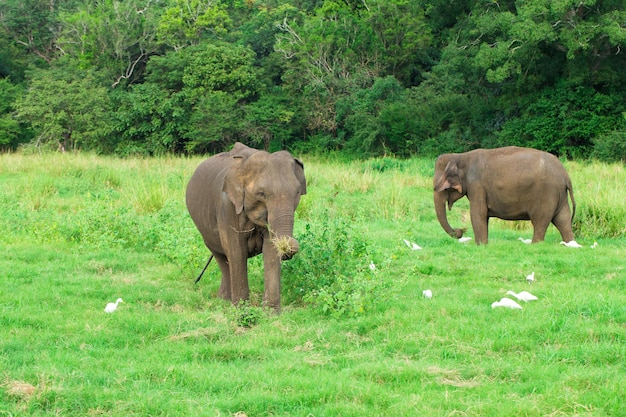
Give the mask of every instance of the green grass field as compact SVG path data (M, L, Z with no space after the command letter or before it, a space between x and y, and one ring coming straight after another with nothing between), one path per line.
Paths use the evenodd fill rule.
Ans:
M626 416L626 200L623 196L626 174L622 165L567 162L578 204L575 231L581 249L561 247L559 233L551 225L544 243L526 246L516 239L533 235L529 223L491 220L489 245L462 244L447 236L436 221L432 200L432 159L344 162L331 158L304 158L309 191L298 208L295 233L302 251L283 267L283 314L274 317L259 307L262 290L262 258L250 259L251 303L237 310L215 296L219 283L218 267L213 264L197 287L192 282L209 255L185 210L183 188L201 158L118 159L85 155L0 155L0 157L0 416L574 416ZM523 310L491 309L491 305L509 290L533 292L540 300L522 304ZM451 225L470 229L467 200L461 200L449 214ZM105 304L121 296L124 301L113 315L104 313ZM409 250L402 239L417 242L423 250ZM530 285L524 277L534 271L537 280ZM434 292L430 300L421 295L425 288Z

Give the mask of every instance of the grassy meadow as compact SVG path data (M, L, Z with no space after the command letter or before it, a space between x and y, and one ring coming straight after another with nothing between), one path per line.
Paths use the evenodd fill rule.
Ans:
M216 297L220 272L214 263L197 286L192 283L209 255L184 206L184 187L201 158L118 159L88 155L0 155L0 416L626 416L626 199L622 196L626 181L624 166L566 161L578 205L574 229L581 249L563 247L557 230L551 225L544 243L525 245L517 239L533 235L528 222L490 221L490 245L463 244L447 236L436 221L432 192L433 159L345 161L331 157L303 157L309 190L297 210L295 237L301 242L301 252L283 266L283 311L278 317L259 308L262 291L262 257L250 259L251 302L238 310ZM523 304L523 310L491 309L491 303L506 295L507 290L532 292L540 299ZM467 200L460 200L448 214L452 227L466 227L472 237ZM121 296L124 301L113 314L106 314L103 307ZM414 241L423 249L411 250L402 240ZM429 300L421 295L427 288L434 294ZM533 284L524 278L535 271Z

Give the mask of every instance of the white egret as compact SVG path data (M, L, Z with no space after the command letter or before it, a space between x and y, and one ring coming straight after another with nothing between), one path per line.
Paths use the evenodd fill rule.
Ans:
M575 248L581 248L582 246L574 240L567 242L561 241L560 244L568 247Z
M119 303L122 302L123 304L123 302L122 298L118 298L115 303L108 303L105 308L104 310L106 313L110 313L114 312L117 308Z
M410 249L415 250L421 250L422 248L420 246L413 242L409 241L405 239L403 239L404 242Z
M522 309L522 306L518 304L518 303L511 299L505 297L498 301L497 301L491 304L492 309L493 308L500 307L504 307L514 309Z
M519 237L518 240L520 240L522 243L526 244L530 244L532 243L532 239L525 239L521 237Z
M594 244L590 246L590 248L595 249L598 245L597 241L594 241Z
M432 298L433 295L431 290L429 289L422 291L423 295L423 297L428 299Z
M537 299L539 298L532 294L527 291L523 291L519 293L516 293L512 291L507 291L506 295L511 295L518 299L519 300L526 302L534 300L539 300Z
M534 270L532 273L526 276L526 280L530 283L534 282L535 280L535 275Z
M462 237L457 240L461 243L465 243L471 240L473 238L469 237Z
M374 262L371 262L369 266L370 270L375 271L376 269L376 264L375 266Z

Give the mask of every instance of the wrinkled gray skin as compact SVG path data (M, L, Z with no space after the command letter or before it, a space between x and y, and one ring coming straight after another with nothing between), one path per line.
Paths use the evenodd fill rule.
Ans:
M216 260L222 273L222 280L218 295L222 298L230 300L236 305L241 301L249 299L247 259L262 253L264 258L264 305L280 311L281 260L276 247L272 242L273 237L287 237L290 250L281 259L288 259L298 252L298 243L293 237L294 213L302 195L306 193L306 182L302 163L285 151L271 153L253 149L237 142L231 151L215 155L201 163L190 180L186 192L186 203L190 214L206 245Z
M565 242L573 241L572 222L576 207L571 181L564 167L556 157L548 153L530 148L505 147L494 149L479 149L464 153L440 155L436 161L434 179L434 201L438 220L445 231L454 238L462 237L464 230L452 228L448 222L445 208L451 209L454 202L465 196L469 199L471 222L477 244L488 244L488 221L491 216L507 220L530 220L534 228L532 243L544 241L547 228L551 222L556 226ZM572 201L571 213L567 196L568 192Z

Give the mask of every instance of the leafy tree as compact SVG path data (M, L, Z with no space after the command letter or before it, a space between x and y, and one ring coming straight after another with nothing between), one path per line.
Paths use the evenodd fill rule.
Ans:
M296 111L291 106L291 100L285 95L283 90L277 87L269 91L265 91L258 100L250 104L245 107L245 122L242 136L248 139L250 145L255 146L271 151L283 149L293 144L291 140L297 130L301 130L301 126L297 122Z
M399 82L393 76L383 78L377 79L371 88L361 90L341 101L339 106L340 112L339 119L345 121L346 143L346 150L362 156L392 153L403 156L409 155L414 131L414 119L404 95L405 91Z
M22 92L20 87L11 83L8 78L0 79L0 150L13 150L21 143L26 141L29 137L29 131L22 126L14 116L15 110L15 103L17 99Z
M236 101L248 101L256 95L259 87L257 80L257 72L253 65L254 55L250 49L228 44L217 45L211 44L204 44L193 50L193 54L189 54L189 61L183 73L184 88L189 92L190 97L198 97L208 92L215 91L221 91L233 96Z
M179 50L190 45L196 45L206 39L221 39L228 31L231 21L225 6L215 0L175 0L173 5L165 10L158 25L158 36L159 42L175 50Z
M59 54L56 45L56 39L61 26L58 20L59 7L70 2L61 0L57 2L46 0L3 0L0 4L0 31L14 42L48 64Z
M394 76L406 87L417 85L423 78L422 73L432 65L433 61L430 55L433 41L432 33L425 16L425 10L419 2L403 0L376 0L367 2L367 13L363 13L363 20L371 27L376 40L377 54L381 56L381 74Z
M132 82L139 80L148 59L158 48L156 41L157 24L160 11L157 2L138 0L85 0L76 11L61 14L63 25L63 32L57 42L63 53L79 60L83 68L101 68L107 71L113 88L125 80Z
M543 89L537 97L531 96L527 97L528 102L522 105L522 114L506 123L498 134L500 144L511 144L529 146L561 155L580 157L586 157L590 155L593 145L593 137L605 135L623 126L623 117L626 107L620 98L604 95L588 87L573 85L564 81L558 83L555 87Z
M36 146L46 146L63 150L74 150L78 148L91 149L98 149L100 140L107 137L109 127L107 122L110 114L110 103L107 89L96 84L93 74L79 70L68 72L69 65L62 68L53 68L49 70L32 70L29 74L29 89L16 103L16 109L19 120L29 123L36 133Z
M333 1L325 1L314 17L301 20L285 21L280 25L281 33L277 40L276 47L286 60L287 69L283 78L286 87L302 99L301 108L307 120L308 129L314 132L324 132L337 136L336 104L339 99L349 94L353 89L370 86L380 70L375 63L370 63L374 56L371 43L374 38L370 29L344 4Z
M593 136L611 129L619 117L606 106L620 97L613 92L621 91L623 101L624 72L616 69L625 65L623 29L617 29L625 20L624 10L613 1L571 2L548 2L540 0L498 2L477 2L471 6L472 10L456 24L456 35L442 51L441 60L427 76L427 82L417 90L426 104L445 103L446 97L464 99L468 110L448 112L450 118L437 135L440 142L455 143L448 134L455 132L458 150L482 146L497 146L511 144L530 146L568 155L588 155ZM456 87L434 96L427 90L449 82Z
M254 53L248 48L226 44L219 45L203 44L193 49L193 54L189 54L189 61L183 72L183 91L186 99L193 109L190 115L189 129L185 136L188 150L198 152L213 150L218 145L224 146L243 139L240 134L244 129L243 117L244 113L243 106L257 98L260 86L257 79L257 71L254 66Z
M188 122L189 112L183 97L180 93L172 94L158 85L151 83L132 85L128 91L117 91L112 95L115 111L112 123L113 133L103 147L108 152L114 152L120 155L157 155L167 153L184 151L182 140Z
M237 103L235 97L223 91L208 91L202 97L195 100L194 109L190 116L185 134L187 151L196 153L217 152L238 140L246 140L239 136L242 128L243 110Z

